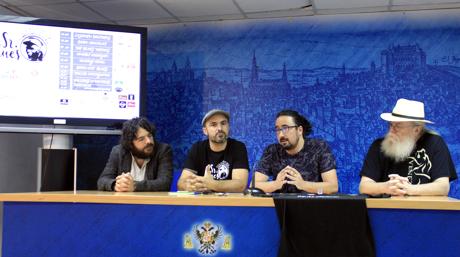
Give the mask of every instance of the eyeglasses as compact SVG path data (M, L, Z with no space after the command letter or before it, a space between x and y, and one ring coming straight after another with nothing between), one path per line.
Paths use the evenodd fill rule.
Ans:
M151 141L153 140L153 138L152 134L148 134L147 136L142 136L135 139L137 142L142 143L140 142L145 142L147 138L148 139Z
M276 134L280 134L282 132L284 134L285 134L292 128L296 128L299 126L295 125L293 126L282 126L279 128L275 128L275 130Z
M405 128L414 127L421 126L416 124L407 125L405 126L400 123L390 123L392 122L388 123L389 127L392 128L396 130L400 130Z

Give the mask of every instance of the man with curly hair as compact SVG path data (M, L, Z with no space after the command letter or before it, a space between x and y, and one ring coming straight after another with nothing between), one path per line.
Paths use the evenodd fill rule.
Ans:
M172 161L172 150L170 146L155 139L155 126L149 122L146 118L138 117L127 121L123 124L122 133L119 145L114 146L110 154L108 161L97 182L99 190L122 192L145 191L169 191L172 180L172 172L173 168Z

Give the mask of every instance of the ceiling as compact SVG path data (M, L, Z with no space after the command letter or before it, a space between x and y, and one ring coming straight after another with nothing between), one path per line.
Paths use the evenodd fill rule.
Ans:
M18 18L15 16L90 22L124 25L145 26L160 24L200 22L205 21L238 20L266 18L292 17L331 14L400 11L407 11L431 9L455 9L460 8L460 0L0 0L0 20L13 20Z

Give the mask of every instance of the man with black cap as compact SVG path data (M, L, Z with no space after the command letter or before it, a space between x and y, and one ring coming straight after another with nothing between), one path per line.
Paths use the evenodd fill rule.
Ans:
M191 147L183 169L177 185L178 190L198 192L241 192L246 188L248 177L248 162L246 146L241 142L234 139L228 138L229 132L229 124L230 118L229 113L218 109L213 109L206 114L202 120L202 131L209 139L197 142Z
M424 103L405 99L399 99L391 113L382 113L379 117L389 122L389 130L385 137L374 141L368 152L361 171L360 193L372 195L379 195L383 194L396 196L409 195L447 195L450 188L449 182L457 178L456 171L446 143L439 135L425 128L425 123L434 123L425 119Z

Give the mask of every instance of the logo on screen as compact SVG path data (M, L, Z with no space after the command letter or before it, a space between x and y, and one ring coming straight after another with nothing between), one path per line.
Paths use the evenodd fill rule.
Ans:
M119 108L126 108L127 104L126 101L119 101Z
M229 234L225 234L224 231L223 226L215 224L209 221L205 221L201 224L195 224L189 233L184 234L183 243L183 248L186 250L191 250L196 249L199 255L205 256L209 256L216 255L220 250L227 251L232 251L232 236Z
M47 47L45 41L41 38L37 36L33 35L28 35L22 39L20 46L21 51L21 55L26 59L30 61L43 61L44 56L45 56L47 51Z

